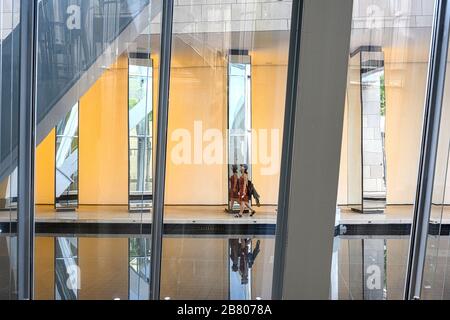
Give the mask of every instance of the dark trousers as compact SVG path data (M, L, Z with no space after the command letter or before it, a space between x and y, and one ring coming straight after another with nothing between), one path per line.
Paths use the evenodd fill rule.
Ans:
M254 186L253 186L251 195L250 196L254 198L257 204L261 203L260 202L260 196Z

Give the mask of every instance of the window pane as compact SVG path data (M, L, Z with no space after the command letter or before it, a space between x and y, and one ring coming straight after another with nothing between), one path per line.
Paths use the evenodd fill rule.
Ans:
M180 299L271 299L274 246L274 235L276 224L282 138L286 91L292 1L241 1L237 3L222 1L201 4L196 1L185 1L175 5L169 109L169 118L164 220L166 233L163 240L161 298Z
M450 279L448 275L450 266L448 262L450 246L449 227L450 209L449 211L450 199L449 158L450 128L450 83L449 79L450 65L450 56L447 61L447 73L444 92L443 106L440 127L437 155L436 170L434 180L432 204L427 244L427 251L425 259L425 266L423 278L422 294L421 298L429 300L446 300L450 299Z
M73 300L96 299L121 299L144 300L149 298L150 286L149 268L150 256L151 204L153 151L153 106L157 104L157 98L153 93L159 90L153 75L157 78L159 66L160 20L162 1L136 0L46 0L39 2L36 116L37 122L35 227L36 231L35 266L35 298L40 299ZM134 252L136 246L143 246L144 250L132 258L129 252Z
M20 1L5 0L0 2L0 110L0 300L12 300L17 299L17 237L15 233L17 218L17 206L18 148L18 139L19 79L17 71L19 67L20 7Z
M340 226L340 235L335 240L339 258L335 266L339 273L337 299L364 299L369 300L402 299L406 271L410 230L413 217L413 208L417 186L418 166L420 153L430 44L434 9L434 1L409 0L401 1L369 1L355 0L354 4L346 106L338 198L338 211L337 222Z

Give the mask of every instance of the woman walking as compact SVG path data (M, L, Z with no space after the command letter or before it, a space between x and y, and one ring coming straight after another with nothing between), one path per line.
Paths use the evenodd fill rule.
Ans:
M237 165L233 165L232 168L232 174L229 179L229 212L233 212L233 207L235 203L235 202L240 203L239 198L239 182L238 169Z
M242 218L244 211L246 207L250 210L252 217L255 213L255 212L252 208L249 203L249 192L248 185L249 187L248 170L248 166L246 165L241 165L241 176L239 179L239 197L240 209L239 213L234 217L238 218Z

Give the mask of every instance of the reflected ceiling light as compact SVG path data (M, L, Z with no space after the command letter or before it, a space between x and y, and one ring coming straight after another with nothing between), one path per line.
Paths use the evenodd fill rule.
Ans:
M264 300L260 297L256 297L256 300Z
M164 300L171 300L171 298L169 297L165 297Z
M117 301L121 300L122 299L117 297L115 298L113 299Z

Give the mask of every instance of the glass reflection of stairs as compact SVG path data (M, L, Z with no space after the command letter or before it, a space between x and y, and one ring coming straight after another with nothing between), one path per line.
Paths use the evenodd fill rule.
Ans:
M113 62L126 48L117 46L117 42L128 43L134 41L160 12L159 3L148 0L112 0L99 2L95 1L80 1L80 10L87 22L92 20L92 24L82 24L80 29L67 28L67 9L72 2L68 0L41 0L39 4L39 20L37 101L37 134L36 143L39 144L57 124L61 120L59 115L64 114L77 102L82 94L101 76L104 71L103 64L108 61ZM16 127L18 116L18 77L13 77L15 71L19 68L18 61L15 57L19 56L19 47L20 23L2 42L2 64L6 67L2 69L2 77L14 80L1 82L2 89L0 127L4 130L10 131ZM0 146L0 182L4 181L17 167L17 138L14 134L12 139L4 139Z

